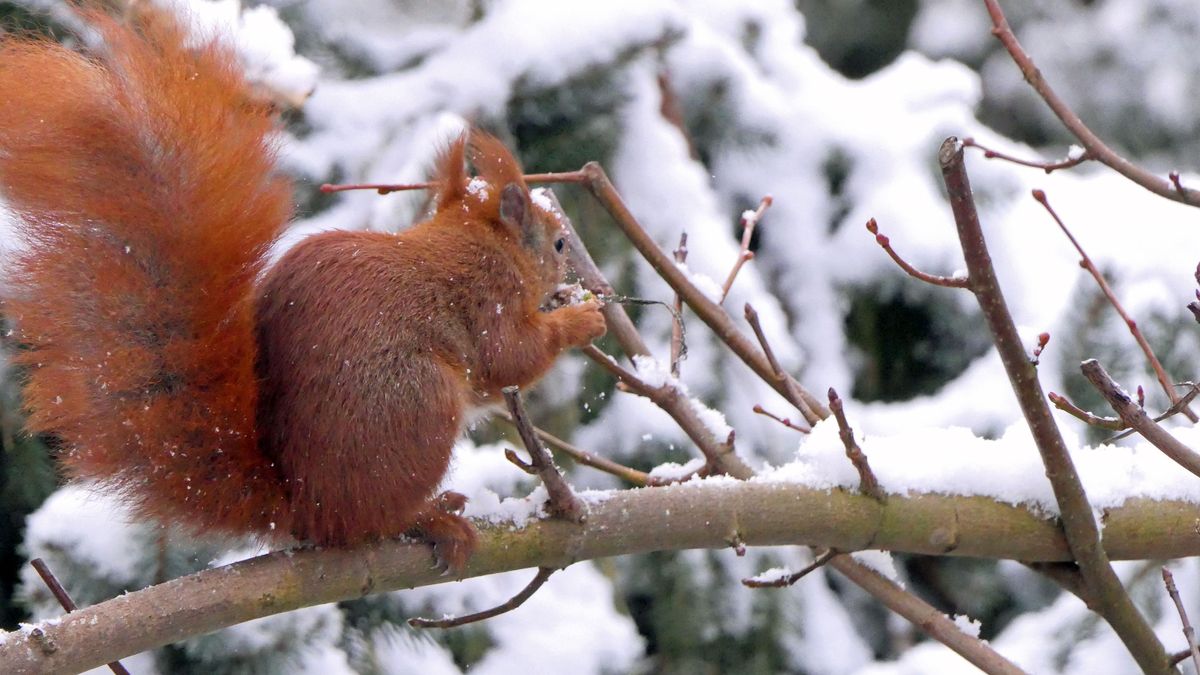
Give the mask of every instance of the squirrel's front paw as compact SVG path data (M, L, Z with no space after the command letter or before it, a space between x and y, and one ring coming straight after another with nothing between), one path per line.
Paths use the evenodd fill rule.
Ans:
M555 311L563 314L566 338L565 343L571 346L583 346L604 335L606 331L606 323L601 310L602 304L597 301L590 301L582 304L566 306Z

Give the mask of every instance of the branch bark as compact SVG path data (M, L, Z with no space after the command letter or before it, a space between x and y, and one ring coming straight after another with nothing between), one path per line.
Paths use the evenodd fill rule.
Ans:
M872 548L927 554L1008 558L1030 561L1069 561L1072 556L1057 524L1030 511L984 498L937 495L892 495L885 505L847 489L813 489L794 484L721 478L659 488L598 493L589 497L589 519L582 526L551 518L537 519L513 528L506 524L481 527L481 542L465 573L467 578L532 567L564 567L577 561L617 555L695 548L724 549L735 534L748 545L804 545L850 551ZM74 673L194 635L276 613L388 591L450 582L432 567L428 547L399 541L389 541L358 548L276 552L132 592L36 626L38 639L28 629L0 635L0 673ZM1104 514L1106 543L1114 558L1174 558L1200 554L1200 542L1191 528L1200 515L1198 504L1133 500ZM890 581L867 574L847 555L829 563L897 610L919 619L924 603L895 587L908 598L886 592Z
M1096 603L1096 610L1113 628L1145 672L1173 672L1169 655L1133 602L1110 565L1091 507L1070 455L1051 414L1034 365L1026 353L998 282L978 217L963 159L963 144L952 136L941 145L938 155L968 272L968 287L977 299L1024 417L1036 444L1061 512L1062 527L1074 558Z
M1105 399L1125 424L1136 431L1171 459L1195 475L1200 476L1200 455L1160 426L1120 388L1099 363L1094 359L1089 359L1081 364L1082 373Z

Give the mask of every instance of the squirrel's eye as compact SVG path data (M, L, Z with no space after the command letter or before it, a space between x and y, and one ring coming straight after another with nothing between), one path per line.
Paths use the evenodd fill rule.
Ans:
M565 239L561 237L555 241L554 245L556 252L562 253L565 245Z

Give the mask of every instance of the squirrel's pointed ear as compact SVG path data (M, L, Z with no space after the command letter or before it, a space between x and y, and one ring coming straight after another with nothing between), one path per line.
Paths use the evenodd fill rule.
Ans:
M528 195L523 187L516 183L507 183L501 191L499 203L499 214L501 223L515 235L520 236L523 241L527 239L532 221L532 205Z

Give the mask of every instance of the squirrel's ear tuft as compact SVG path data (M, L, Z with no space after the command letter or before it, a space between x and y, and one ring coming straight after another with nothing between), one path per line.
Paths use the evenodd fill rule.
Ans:
M495 137L478 129L471 129L467 155L478 176L489 184L496 187L514 184L524 190L528 190L523 178L522 168L507 147Z
M460 201L465 197L467 182L465 160L465 152L469 133L465 131L452 141L439 153L435 162L433 176L431 182L435 183L437 192L436 209L440 210L449 204Z

